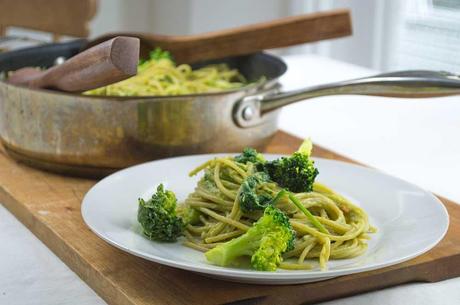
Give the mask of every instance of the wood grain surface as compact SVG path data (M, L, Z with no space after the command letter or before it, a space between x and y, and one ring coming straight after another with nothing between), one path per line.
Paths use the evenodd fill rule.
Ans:
M47 32L54 34L54 40L58 39L60 35L65 35L79 37L87 37L89 34L89 23L96 13L99 0L0 0L0 37L7 27L18 27Z
M170 304L274 304L278 305L291 304L307 304L342 297L415 281L433 282L460 276L460 206L441 198L450 213L450 226L446 237L432 250L421 256L401 264L377 270L345 276L321 282L297 285L279 286L269 286L240 284L211 279L189 272L159 265L125 253L109 245L94 235L83 223L80 213L80 206L83 196L96 181L61 176L36 170L17 163L1 152L0 157L0 200L9 210L103 298L110 304L123 305ZM298 147L300 140L283 132L278 132L267 149L270 153L290 153ZM314 155L349 162L353 161L317 146L314 150Z
M351 35L352 31L350 11L345 9L338 9L329 11L287 17L271 21L206 33L183 36L170 36L145 33L111 33L100 37L90 42L89 46L119 35L137 37L141 38L141 54L144 58L152 50L157 47L170 51L173 55L175 60L180 63L189 63L238 55L249 54L268 49L286 47L311 42L347 36Z

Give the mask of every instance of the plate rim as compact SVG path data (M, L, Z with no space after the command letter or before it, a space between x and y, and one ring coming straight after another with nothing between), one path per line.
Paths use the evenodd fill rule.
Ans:
M409 255L405 256L382 263L375 263L363 266L340 270L327 270L323 271L319 270L292 270L292 272L271 272L222 267L209 264L209 266L196 266L189 262L184 262L150 255L142 251L134 251L127 247L103 235L92 227L85 216L87 212L88 197L98 185L134 169L146 166L155 163L195 157L207 157L211 158L219 156L224 156L233 155L236 153L211 153L205 154L187 155L150 161L128 167L103 178L93 185L83 198L81 206L81 215L86 226L97 236L109 244L132 255L157 263L180 269L199 273L205 275L216 276L220 278L230 278L233 280L238 278L244 282L244 279L255 280L260 279L259 285L264 281L311 280L317 278L330 278L380 269L407 261L424 254L435 247L445 236L450 225L450 218L447 209L440 199L431 192L410 182L372 167L345 161L317 157L313 157L313 160L323 162L337 163L341 165L356 167L376 174L385 176L416 188L427 195L441 207L443 217L446 221L441 235L436 239L422 249ZM280 154L264 153L264 156L277 158L281 156L287 156L287 154ZM278 282L268 284L283 284Z

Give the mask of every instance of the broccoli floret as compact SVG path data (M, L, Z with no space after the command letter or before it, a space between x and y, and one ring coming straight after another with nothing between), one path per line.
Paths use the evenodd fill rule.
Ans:
M255 163L253 164L265 163L265 159L262 154L258 153L255 149L251 148L245 148L242 153L242 154L235 156L234 160L239 163L241 163L245 164L248 162Z
M171 53L168 51L162 50L162 49L158 47L148 53L151 60L155 60L166 59L173 60Z
M142 227L145 236L152 240L172 242L176 240L182 233L184 226L182 219L176 215L176 207L177 201L173 192L166 190L165 192L163 185L161 184L157 187L157 192L147 202L142 199L139 199L138 220Z
M269 205L265 210L263 215L246 233L241 236L223 244L219 245L205 253L207 260L212 263L221 266L236 265L239 257L250 256L252 268L262 271L274 271L282 260L281 254L294 248L295 235L288 218L281 210Z
M260 169L267 173L272 180L282 187L287 189L292 192L308 192L312 191L314 181L319 172L314 165L314 161L310 158L310 154L312 146L311 142L308 138L301 146L299 150L289 157L285 157L264 163Z
M258 172L246 178L242 184L238 193L240 206L243 212L248 212L265 209L272 199L272 196L264 192L258 194L257 191L258 186L270 179L266 173L262 172Z
M162 59L166 59L170 60L174 63L174 59L169 51L165 51L158 47L153 50L149 52L149 59L140 59L139 62L138 66L138 70L142 71L144 68L148 66L149 61L154 60L154 61L158 61Z
M184 224L185 225L189 224L194 225L200 222L200 212L194 208L187 206L184 210L181 216Z

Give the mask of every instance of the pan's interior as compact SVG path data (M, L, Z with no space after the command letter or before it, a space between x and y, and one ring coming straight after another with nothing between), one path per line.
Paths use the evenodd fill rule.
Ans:
M6 75L7 72L30 66L47 68L53 66L57 57L63 57L67 59L75 55L79 52L86 42L84 39L62 43L50 44L8 52L0 53L0 74ZM264 53L256 53L248 55L231 57L193 64L192 67L196 68L215 63L226 63L232 68L237 68L251 83L260 80L262 76L269 82L274 81L284 73L287 68L284 62L280 59L274 56Z

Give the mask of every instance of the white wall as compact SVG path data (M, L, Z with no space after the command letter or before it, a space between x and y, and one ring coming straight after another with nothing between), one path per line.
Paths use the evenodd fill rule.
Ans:
M152 0L135 0L131 1L121 0L99 0L99 6L97 14L91 23L91 38L106 33L116 31L148 31L151 18L151 12Z
M321 11L339 8L350 8L352 20L353 32L351 37L320 42L298 47L290 51L295 53L304 52L313 53L371 68L376 69L386 69L388 61L387 55L394 43L394 36L396 29L393 23L398 19L400 11L400 6L404 3L399 0L314 0L307 1L302 0L291 0L291 13L310 12Z
M254 0L250 1L244 0L221 1L209 0L135 0L131 1L115 0L100 0L100 6L98 14L92 23L92 37L96 36L106 32L119 30L134 31L146 31L159 34L182 35L212 31L236 26L275 19L287 15L289 1L271 0Z
M254 23L268 21L288 15L288 1L270 0L238 0L226 1L204 0L191 0L191 24L190 33L195 33L211 31Z
M280 18L286 16L340 8L350 8L352 17L353 35L349 37L331 40L278 50L278 54L312 53L379 70L411 69L422 68L460 71L460 62L458 58L460 35L459 10L430 11L431 2L426 0L285 0L119 0L100 0L99 12L91 24L91 37L114 31L135 31L174 35L184 35L212 31ZM12 29L7 34L25 35L42 40L50 40L51 36L42 33ZM412 5L409 10L407 3Z
M95 37L108 32L120 31L149 32L159 34L184 35L212 31L259 22L267 21L286 16L346 7L352 11L353 36L284 49L277 50L277 54L296 53L313 53L372 68L381 69L390 66L394 60L387 55L394 44L391 38L396 36L393 30L392 22L397 16L402 2L397 0L249 0L131 0L99 0L99 12L91 23L91 37ZM40 34L32 33L36 38L49 40L51 36ZM17 31L20 36L24 33Z
M348 7L352 10L353 36L334 40L310 44L283 50L284 53L314 53L372 68L381 68L384 63L382 52L384 45L382 41L388 36L387 21L382 11L387 11L397 0L290 0L236 0L228 1L206 0L134 0L130 1L116 0L100 0L99 14L92 24L92 37L108 32L117 30L150 32L160 34L181 35L211 31L279 18L285 16L338 8Z

